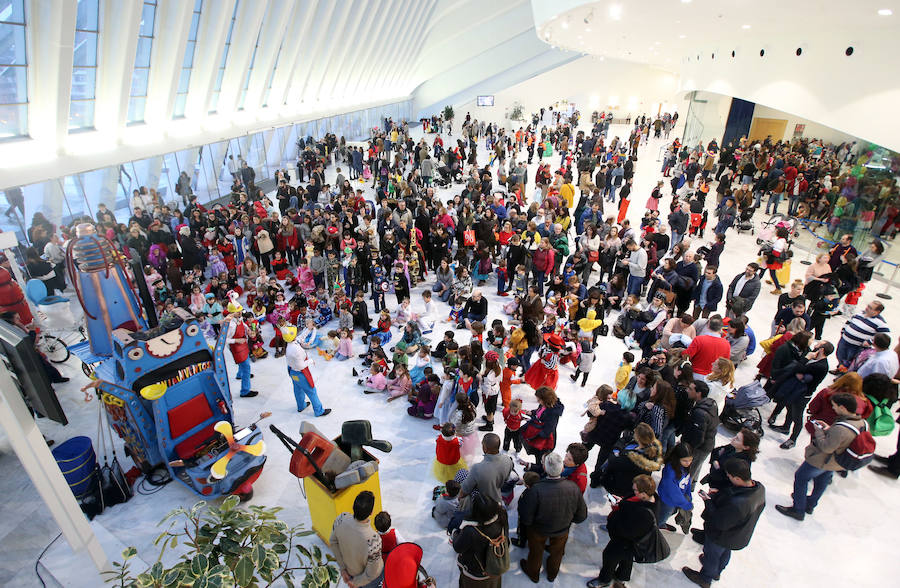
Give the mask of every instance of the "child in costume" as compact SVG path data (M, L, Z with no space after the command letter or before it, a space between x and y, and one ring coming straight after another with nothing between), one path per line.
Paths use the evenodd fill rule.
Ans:
M353 318L353 327L362 329L364 334L368 333L372 329L370 322L367 305L366 304L363 291L358 291L355 295L354 300L351 306L350 312Z
M306 349L310 349L318 347L320 345L321 341L318 331L312 318L307 318L305 321L305 328L300 333L297 338L300 345Z
M415 398L410 397L410 402L414 404L407 409L409 415L417 418L430 419L434 416L434 410L440 391L440 380L434 373L428 373L425 379L416 386L415 391Z
M559 354L562 350L565 344L561 337L554 333L549 333L544 335L544 342L539 351L539 361L535 362L525 374L524 381L529 385L536 390L540 387L547 386L555 391L558 381L558 376Z
M402 300L410 298L410 281L404 261L397 260L394 264L392 274L392 279L394 290L398 305L402 304Z
M521 383L521 379L517 378L518 370L520 366L519 360L513 356L507 359L506 367L503 368L500 386L500 391L502 403L504 408L508 407L510 403L511 393L511 385Z
M443 380L441 386L441 390L437 401L435 413L438 423L432 427L439 431L441 424L448 422L456 407L455 398L456 381L458 373L457 368L452 368L444 371Z
M452 306L448 318L445 322L450 322L456 324L462 320L462 316L463 308L465 301L462 297L457 297Z
M484 355L485 366L481 381L481 392L484 409L486 423L479 428L480 431L493 431L494 414L496 411L502 373L499 363L499 357L496 351L489 351Z
M424 345L420 347L413 361L413 366L410 371L410 375L414 384L418 385L425 377L425 369L432 367L432 364L429 347Z
M330 361L334 356L339 346L340 342L336 331L332 330L327 332L327 335L322 341L319 347L318 353L328 361Z
M399 327L403 327L410 321L411 317L410 301L409 298L404 298L400 303L395 312L394 324Z
M382 309L380 315L377 326L368 333L368 337L377 338L383 348L392 339L391 326L392 325L389 311L386 309ZM363 341L367 342L367 337L364 336Z
M244 322L247 329L247 343L249 347L251 360L255 362L258 359L265 359L269 353L265 350L261 334L260 324L256 319L251 311L244 312ZM276 352L277 358L279 356ZM283 355L283 351L280 353Z
M345 361L353 357L352 342L352 333L349 329L343 328L339 332L339 343L334 357L339 361Z
M459 470L467 468L467 464L461 456L461 448L462 442L456 433L456 428L453 424L448 422L443 424L439 435L436 440L436 456L432 468L432 472L437 480L451 480Z
M192 293L191 293L189 309L193 314L198 315L202 313L202 310L205 303L205 298L199 286L196 285L192 287Z
M503 450L509 452L511 444L514 448L516 453L520 452L522 448L521 431L522 422L524 415L522 411L522 403L521 399L517 398L510 401L508 406L502 410L502 415L504 420L505 426L503 445Z
M387 391L389 394L388 402L392 401L402 396L408 396L413 387L411 379L406 365L401 363L394 366L394 375L393 379L389 380Z
M443 339L439 342L434 350L431 354L433 358L442 359L446 356L446 347L449 342L454 341L455 331L449 330L445 331Z
M481 452L481 445L475 424L476 412L467 394L460 390L456 395L456 408L450 418L450 422L455 426L457 433L461 439L461 456L467 463L475 461L477 457Z
M420 313L412 312L411 319L415 321L420 330L423 335L431 333L434 329L437 312L432 298L432 294L430 290L426 290L421 293L424 301L424 312Z
M624 388L628 383L631 377L632 369L632 364L634 361L634 355L630 352L626 351L623 355L623 357L616 372L615 379L616 393Z
M218 276L222 273L227 273L228 269L220 253L215 247L212 246L208 248L206 275L207 279L208 279L214 276Z
M216 336L218 336L221 328L221 324L224 318L222 305L216 300L214 293L209 293L205 295L206 301L201 311L206 317L206 319L212 327Z
M333 317L333 313L327 299L317 299L317 303L315 307L316 314L315 321L316 326L321 328L331 321Z
M340 309L338 314L339 328L348 330L352 332L353 328L353 316L351 313L351 303L347 300L343 300L340 304Z
M386 511L382 511L375 516L373 521L373 525L381 537L382 553L382 558L386 558L391 551L400 543L406 542L398 532L391 527L392 523L391 517Z
M387 388L388 382L387 378L384 374L384 370L382 364L375 363L370 366L370 374L365 380L359 379L357 384L364 385L364 394L369 394L379 392L384 392Z
M490 331L486 336L486 342L488 351L495 351L498 355L500 367L505 369L506 363L506 357L503 349L506 343L506 331L501 319L496 319L492 322Z
M297 273L298 285L301 291L307 295L313 294L316 290L314 276L309 267L308 261L304 258L300 260L300 261Z
M273 260L271 261L272 271L275 273L278 280L284 280L288 277L289 271L287 260L283 258L281 251L275 251Z
M577 380L579 373L583 375L581 387L585 387L594 359L594 355L590 340L579 339L579 342L581 349L575 373L570 376L573 382Z

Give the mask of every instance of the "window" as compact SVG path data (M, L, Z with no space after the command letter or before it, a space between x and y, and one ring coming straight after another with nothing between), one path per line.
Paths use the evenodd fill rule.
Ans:
M238 106L238 110L243 110L247 92L257 53L262 32L262 28L260 28L251 58L250 64L246 73L239 100Z
M236 0L233 14L229 26L221 61L218 70L212 95L210 96L209 113L215 113L217 109L217 105L222 85L226 65L231 43L233 30L235 25L236 17L240 4L240 0Z
M277 54L264 91L262 99L262 106L266 107L268 102L268 98L271 90L274 78L283 49L285 40L287 37L287 31L279 48Z
M75 32L72 82L68 129L72 130L90 128L94 126L94 115L99 29L99 0L78 0Z
M27 109L28 105L27 86L27 69L24 0L1 0L0 5L0 138L19 137L27 134Z
M156 0L145 0L143 6L136 53L133 72L127 120L129 124L143 122L148 88L151 54L154 32L156 5Z
M176 96L174 112L174 118L184 117L185 108L196 48L196 43L203 0L196 0L195 2L187 44L185 50Z

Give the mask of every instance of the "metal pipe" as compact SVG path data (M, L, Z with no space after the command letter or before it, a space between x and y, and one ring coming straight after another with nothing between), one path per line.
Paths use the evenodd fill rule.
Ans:
M99 275L96 273L91 273L90 276L93 284L97 292L97 297L100 307L100 313L111 339L113 330L108 311L108 307L101 288Z

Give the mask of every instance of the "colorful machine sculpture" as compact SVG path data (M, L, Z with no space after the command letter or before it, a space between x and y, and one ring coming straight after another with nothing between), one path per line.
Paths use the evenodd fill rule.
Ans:
M256 425L234 430L232 400L224 356L227 329L223 329L214 349L210 348L194 316L178 308L173 319L149 329L120 256L106 239L95 235L91 225L80 225L67 253L68 270L86 316L90 345L73 346L72 351L85 362L97 365L94 372L99 381L99 396L135 464L146 474L159 466L165 466L171 476L207 499L228 494L249 496L266 460L262 433Z

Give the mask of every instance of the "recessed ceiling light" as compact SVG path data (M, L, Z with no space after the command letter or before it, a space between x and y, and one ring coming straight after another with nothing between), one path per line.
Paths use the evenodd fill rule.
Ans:
M686 38L686 35L682 34L678 36L680 37L678 38L682 39Z
M691 2L693 0L681 0L681 2L686 4Z
M569 28L569 24L567 20L566 20L562 22L562 28L567 29Z
M584 30L587 32L591 32L592 29L589 27L588 27Z
M623 8L621 4L611 4L609 7L609 15L611 19L615 20L619 20L622 18Z
M885 9L879 9L877 12L878 15L883 16L890 16L894 13L893 12L892 10L888 8L883 8Z
M661 41L655 41L655 45L660 45L661 43Z
M742 24L742 29L750 29L751 27L752 26L748 24L744 24L743 26Z

